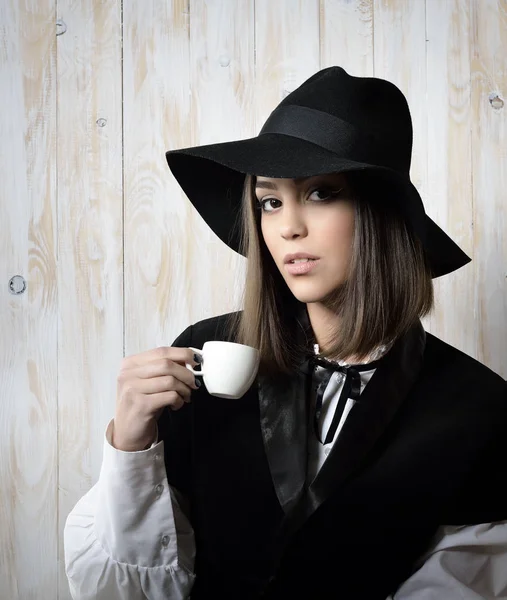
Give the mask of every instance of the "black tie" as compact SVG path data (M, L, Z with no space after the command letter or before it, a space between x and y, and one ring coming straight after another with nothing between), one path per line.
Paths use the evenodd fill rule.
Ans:
M359 371L376 369L382 358L363 365L340 365L312 355L311 359L314 369L316 365L323 366L326 370L318 387L316 397L316 403L314 415L314 428L316 436L321 444L327 444L332 441L345 408L348 398L355 399L359 398L361 390L361 381ZM345 379L332 421L324 442L320 438L318 426L322 410L322 401L325 390L335 370L345 374Z

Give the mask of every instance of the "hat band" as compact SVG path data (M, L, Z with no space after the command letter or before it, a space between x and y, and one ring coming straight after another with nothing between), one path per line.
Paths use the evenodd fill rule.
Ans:
M338 155L353 159L357 149L364 154L365 149L371 144L371 138L367 139L354 125L335 116L312 108L294 105L285 105L277 108L271 113L259 134L276 133L296 137L313 143ZM363 157L357 156L356 160L362 161Z

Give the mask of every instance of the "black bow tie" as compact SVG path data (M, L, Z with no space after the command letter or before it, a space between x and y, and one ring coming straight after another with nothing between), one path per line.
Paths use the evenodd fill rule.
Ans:
M340 365L314 355L310 357L310 363L313 372L316 366L324 367L325 371L323 374L322 379L317 389L314 419L314 428L316 436L321 444L329 444L333 439L348 399L355 399L359 398L361 391L361 386L360 371L376 369L383 358L365 364L349 365ZM324 393L330 379L335 371L337 371L345 374L345 381L335 411L332 421L324 442L321 440L318 429L318 425L322 411L322 402Z

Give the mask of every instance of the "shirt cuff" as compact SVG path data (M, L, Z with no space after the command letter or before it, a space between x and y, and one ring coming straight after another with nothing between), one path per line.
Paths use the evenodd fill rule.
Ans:
M152 567L166 565L178 566L178 543L173 511L173 494L168 484L165 468L164 455L164 441L154 442L148 450L128 452L116 449L110 443L113 424L113 419L106 428L102 464L97 487L98 498L95 525L97 538L108 555L116 561L143 567ZM180 536L193 535L193 531L188 523L184 523Z
M107 443L118 451L122 452L124 451L119 450L113 446L112 441L112 437L114 426L114 417L108 424L106 428L105 436ZM149 449L153 448L157 445L158 435L158 423L155 424L156 427L154 439L153 443L140 451L133 451L136 452L143 452Z

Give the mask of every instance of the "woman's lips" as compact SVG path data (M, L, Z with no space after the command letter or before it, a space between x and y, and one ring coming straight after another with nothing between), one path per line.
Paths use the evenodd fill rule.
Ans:
M311 259L306 262L294 263L286 263L285 266L286 270L292 275L302 275L306 274L316 267L320 260L321 259Z

